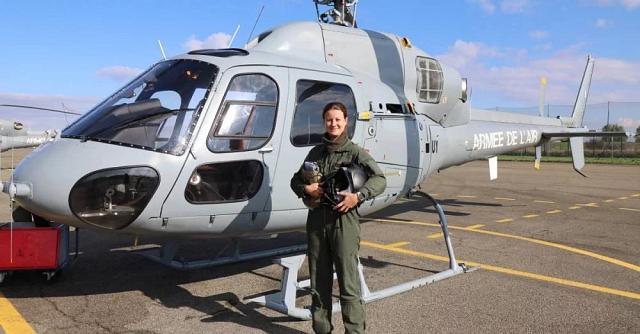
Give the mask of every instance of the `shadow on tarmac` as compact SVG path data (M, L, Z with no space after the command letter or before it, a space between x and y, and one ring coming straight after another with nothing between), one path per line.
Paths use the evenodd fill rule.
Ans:
M431 203L425 196L419 193L415 193L408 201L397 202L384 210L367 217L370 218L383 218L411 211L429 213L437 215L437 212ZM445 215L450 216L468 216L472 213L450 210L447 207L479 206L484 207L503 207L503 204L474 201L464 201L452 198L438 200L438 202L443 208Z
M16 271L2 289L2 293L9 299L32 298L76 297L137 291L169 308L191 308L207 315L201 322L230 322L271 333L305 333L273 323L274 319L266 316L257 311L262 305L241 302L238 296L230 292L205 297L195 296L180 285L206 281L258 270L272 265L270 258L191 271L178 271L154 262L138 254L131 254L125 251L114 251L113 249L131 246L133 240L131 236L119 235L111 235L93 231L83 230L80 249L81 255L54 280L50 282L45 281L44 277L39 271ZM224 244L214 240L202 240L196 242L190 241L185 243L185 251L200 255L205 254L216 254ZM149 243L161 243L161 240L143 240ZM276 240L259 240L268 245ZM270 277L261 275L279 281L279 277ZM292 237L289 243L297 237Z

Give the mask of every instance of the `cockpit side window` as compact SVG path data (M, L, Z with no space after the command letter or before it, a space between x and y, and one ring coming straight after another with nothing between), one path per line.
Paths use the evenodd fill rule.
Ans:
M334 101L343 103L347 107L348 117L348 136L352 139L355 129L357 114L354 95L350 87L346 85L334 83L308 80L298 80L296 87L297 92L296 101L296 105L291 132L291 141L294 146L308 146L320 144L325 131L324 124L322 117L322 110L326 104Z
M424 57L416 57L417 79L417 87L418 100L421 102L437 104L440 100L443 88L443 74L441 66L435 59Z
M271 137L275 123L278 100L278 88L274 80L263 74L243 74L233 78L230 83L217 118L208 136L207 145L212 152L230 152L255 150L265 145Z

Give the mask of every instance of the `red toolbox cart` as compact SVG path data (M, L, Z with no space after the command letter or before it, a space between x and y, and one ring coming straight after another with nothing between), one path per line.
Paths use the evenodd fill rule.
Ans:
M32 223L16 223L0 223L0 283L2 283L6 277L14 271L21 270L42 270L49 280L65 266L69 260L69 225L56 225L49 227L37 227Z

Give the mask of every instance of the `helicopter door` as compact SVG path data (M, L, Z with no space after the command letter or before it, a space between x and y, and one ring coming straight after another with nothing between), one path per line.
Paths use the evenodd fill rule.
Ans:
M277 165L283 120L286 113L288 77L286 69L277 67L245 66L230 69L223 73L217 86L215 96L209 105L187 160L173 190L163 206L162 216L168 219L168 226L185 224L185 230L194 231L194 224L202 224L208 233L242 234L262 230L268 221L268 213L263 210L272 200L270 187Z
M274 224L299 224L299 220L291 222L297 209L304 211L303 220L307 209L290 188L290 180L293 175L300 167L311 148L321 143L324 132L324 123L322 119L322 110L327 103L334 101L342 102L348 109L348 133L350 137L357 141L354 137L357 115L356 101L353 89L356 85L351 77L307 70L290 69L290 82L288 107L279 157L280 161L273 186L273 193L278 199L272 203L273 216ZM286 226L279 226L276 228L286 228Z

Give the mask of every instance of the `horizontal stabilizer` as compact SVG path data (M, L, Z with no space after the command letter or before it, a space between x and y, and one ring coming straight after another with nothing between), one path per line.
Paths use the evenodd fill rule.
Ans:
M560 138L581 137L628 137L624 132L604 132L586 131L583 132L543 132L542 135L543 138Z

